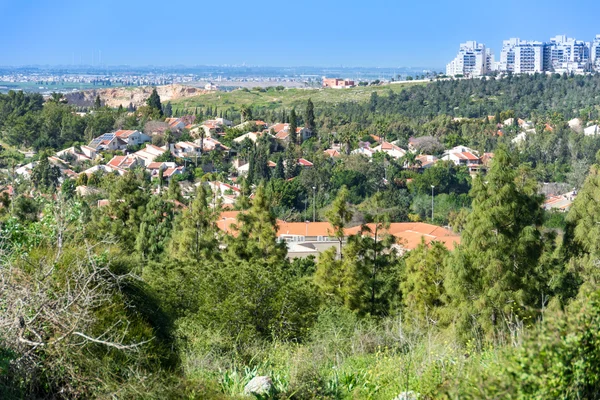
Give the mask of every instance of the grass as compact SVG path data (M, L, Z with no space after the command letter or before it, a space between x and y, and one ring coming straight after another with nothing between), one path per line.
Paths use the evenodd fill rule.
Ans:
M272 90L263 92L251 90L250 91L238 90L230 92L215 92L171 101L174 109L184 109L192 111L195 107L204 108L210 106L214 108L215 106L222 110L231 108L237 110L243 105L271 109L290 108L302 105L310 98L315 104L349 102L367 102L373 92L385 96L389 90L397 93L409 87L426 84L421 82L404 82L398 84L378 86L358 87L347 89L288 89L281 91Z
M453 341L451 332L441 332L435 328L409 327L400 318L390 318L382 324L363 322L343 314L332 314L333 318L324 320L320 318L310 340L304 343L261 342L247 343L245 348L232 353L224 350L222 338L218 332L205 332L200 336L195 336L183 357L185 376L192 381L209 382L228 398L238 398L246 384L255 376L264 375L271 377L278 398L313 399L393 399L405 390L420 393L423 399L437 398L450 385L474 367L492 361L497 356L494 351L475 351L474 345L465 347Z

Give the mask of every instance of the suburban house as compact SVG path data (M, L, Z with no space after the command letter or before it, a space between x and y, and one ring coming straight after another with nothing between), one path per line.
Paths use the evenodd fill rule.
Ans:
M277 220L276 234L278 241L286 243L288 250L288 258L305 257L311 255L318 257L320 253L334 247L339 248L339 241L335 236L334 229L329 222L288 222L281 220ZM394 236L396 240L394 247L398 252L403 253L414 249L422 242L429 244L434 241L440 242L451 251L461 242L460 236L449 230L438 226L424 223L405 222L407 223L391 223L387 229L382 227L378 234L378 241L386 234ZM222 211L216 225L223 231L235 235L234 226L237 222L239 211ZM374 236L375 224L368 224L345 229L343 241L344 243L349 235Z
M175 144L171 144L171 153L176 157L181 157L179 158L188 157L201 156L202 152L199 144L194 143L185 141L183 141Z
M97 156L97 152L94 148L87 146L83 145L78 148L74 147L70 147L66 149L60 151L56 153L56 156L62 159L69 157L73 157L74 160L78 162L86 161L90 161L94 160Z
M403 158L407 151L398 146L394 144L389 142L384 141L379 145L371 149L375 152L383 152L387 154L391 157L395 159Z
M109 150L113 151L118 150L123 150L127 148L127 142L120 138L114 133L106 133L94 139L90 142L89 147L95 149L96 151Z
M360 145L357 149L353 150L352 150L350 154L357 155L362 155L371 158L375 152L374 149L370 148L369 144L368 143Z
M334 88L338 89L345 88L349 88L355 86L355 82L353 80L336 78L327 78L323 77L322 82L323 89L324 88Z
M401 223L391 223L387 229L382 229L378 235L389 234L396 238L396 243L394 247L401 253L415 249L422 241L426 244L436 241L443 243L446 248L452 250L459 244L461 240L460 236L449 230L435 225L418 222L403 222ZM367 225L350 228L345 230L346 236L357 234L374 237L375 228L375 224L365 224Z
M157 157L163 155L167 150L164 148L159 147L151 144L147 144L145 148L139 151L134 153L135 156L142 159L145 165L147 165L154 161Z
M288 123L279 123L270 127L269 130L274 132L276 139L286 144L290 142L290 133L289 131L290 127ZM312 131L306 128L302 127L298 127L296 130L296 135L302 138L302 142L312 137Z
M465 146L458 146L446 151L442 156L442 160L452 161L455 165L460 166L467 166L471 172L475 172L480 168L481 162L477 152Z
M200 145L202 144L204 153L205 152L207 152L215 150L219 151L221 150L225 151L229 151L231 149L230 148L224 145L216 139L207 137L207 138L202 139L198 139L194 141L195 144Z
M242 135L234 139L233 141L237 143L241 143L247 138L253 142L256 143L256 142L260 136L262 136L263 132L249 132L247 133Z
M136 146L146 142L151 142L151 137L143 133L136 130L120 130L116 132L115 131L115 135L122 140L129 146Z
M150 171L151 178L155 178L159 176L159 171L162 170L164 171L168 168L175 168L177 167L176 163L172 162L152 162L146 166L146 170Z
M183 166L180 166L176 167L167 167L167 168L163 170L163 179L168 182L169 182L172 177L183 174L185 172L185 168Z
M178 131L182 130L186 127L186 123L180 118L166 118L165 121L169 126L170 131Z
M233 205L240 194L241 196L241 189L235 186L223 182L217 181L213 182L206 182L215 196L215 198L212 204L216 204L217 198L221 199L223 205Z
M420 155L415 158L420 162L420 168L422 169L426 169L432 167L438 160L438 158L432 155Z
M340 157L341 155L341 154L338 150L329 148L331 149L328 149L324 150L324 154L329 157L334 158Z
M239 129L246 129L252 125L253 124L260 130L264 130L268 128L268 124L265 122L261 120L257 120L253 121L246 121L242 123L235 126L234 127L234 128Z
M138 166L144 167L144 162L135 156L131 155L126 156L116 156L111 159L106 165L115 170L123 171L124 172Z

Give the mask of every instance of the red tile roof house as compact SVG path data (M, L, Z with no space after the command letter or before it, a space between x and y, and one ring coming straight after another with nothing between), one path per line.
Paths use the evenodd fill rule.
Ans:
M442 160L452 161L455 165L460 166L467 166L471 172L476 172L482 164L477 152L465 146L457 146L452 149L446 151L442 156Z
M136 130L120 130L116 132L115 131L115 135L122 140L129 146L136 146L146 142L151 142L151 137L143 133Z
M287 145L290 140L289 123L279 123L270 127L268 131L273 131L276 139ZM306 128L302 127L297 127L296 132L297 136L301 135L303 141L308 140L312 135L312 131Z
M144 162L138 158L132 155L128 155L126 156L116 156L111 159L106 165L116 170L121 170L125 171L136 167L137 166L144 166Z
M123 150L127 148L127 144L124 140L120 138L114 133L106 133L94 139L90 142L89 146L97 151L108 150Z
M332 247L339 247L339 242L334 236L334 230L329 222L288 222L281 220L277 220L277 237L279 241L284 242L288 245L288 258L296 258L311 255L318 256L322 252ZM388 229L383 229L380 234L389 234L395 237L397 241L395 248L401 253L414 249L423 241L427 244L436 241L443 243L449 250L453 250L457 244L460 244L460 236L442 227L424 223L391 223ZM217 226L225 232L235 235L234 227L237 223L237 218L240 212L234 211L221 212L221 216L217 222ZM375 229L373 224L345 229L345 236L355 235L372 236Z
M180 175L184 173L185 171L185 167L181 166L177 167L170 167L165 169L163 173L163 179L167 182L169 182L171 178L175 176L176 175Z
M162 148L151 144L147 144L145 148L133 154L135 156L142 159L145 165L147 165L154 161L157 157L163 154L167 151L166 148Z

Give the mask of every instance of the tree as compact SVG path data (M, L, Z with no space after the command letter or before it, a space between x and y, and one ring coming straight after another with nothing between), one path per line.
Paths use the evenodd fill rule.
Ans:
M33 169L31 175L31 179L37 189L43 192L51 193L55 191L57 185L60 177L60 171L58 167L49 163L49 152L42 152L40 155L40 159Z
M197 190L194 199L187 210L185 210L175 224L173 237L169 246L169 256L177 260L185 261L186 260L197 262L204 260L220 259L218 248L219 244L219 232L216 226L218 216L215 211L216 208L211 208L209 204L209 198L213 195L205 185L200 185Z
M489 337L513 329L524 320L538 315L535 310L542 308L540 291L545 290L539 279L538 265L544 248L544 238L538 228L543 220L542 202L544 197L537 193L537 185L529 168L517 165L515 159L501 146L496 152L491 168L485 178L476 177L470 193L473 199L472 210L462 234L461 244L447 263L446 289L454 301L450 308L459 313L459 329L464 334L470 334L475 329L482 329Z
M283 161L283 157L279 157L277 161L273 177L275 179L284 179L285 177L284 165Z
M313 131L316 127L315 122L314 107L313 103L310 98L307 101L306 105L305 114L305 127L311 131Z
M166 105L164 107L164 113L165 117L171 117L173 114L172 106L170 101L168 101Z
M227 251L234 257L241 260L250 261L258 261L265 262L270 265L275 265L279 263L283 263L287 254L287 248L286 244L277 240L276 231L276 219L272 212L270 201L265 194L265 189L262 185L257 188L250 208L247 212L239 214L237 223L234 228L238 235L227 237Z
M422 239L421 244L409 252L405 258L405 268L400 286L402 294L402 301L406 309L406 314L420 321L438 321L440 308L447 303L444 286L444 263L449 254L443 243L433 242L429 245Z
M345 234L345 226L352 219L353 213L350 209L348 202L349 191L344 185L338 192L336 197L333 202L330 210L327 211L326 216L329 222L333 227L334 231L334 235L337 239L339 243L339 249L340 258L342 258L342 247Z
M242 105L240 109L241 121L243 123L252 120L252 111L248 106L244 105Z
M154 87L149 98L147 99L146 103L148 107L152 110L156 111L161 118L163 115L163 113L160 96L158 95L156 87Z
M97 95L94 102L94 107L96 110L100 109L102 105L101 100L99 95Z
M293 109L290 111L289 120L290 120L289 125L289 129L290 143L299 144L301 144L301 138L298 138L297 132L297 118L296 114L295 109L291 108Z

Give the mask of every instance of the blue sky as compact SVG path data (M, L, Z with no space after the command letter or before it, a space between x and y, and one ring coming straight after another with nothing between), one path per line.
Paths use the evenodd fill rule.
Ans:
M404 66L443 67L455 54L461 41L474 40L484 43L498 55L502 40L511 37L536 40L546 40L559 33L590 42L599 31L600 0L557 1L505 0L484 6L481 1L384 1L378 0L358 1L322 0L282 1L264 0L252 1L144 0L55 0L0 0L0 65L50 64L93 63L98 63L98 52L102 53L102 63L110 65L209 65L236 64L280 66L366 66L395 67Z

